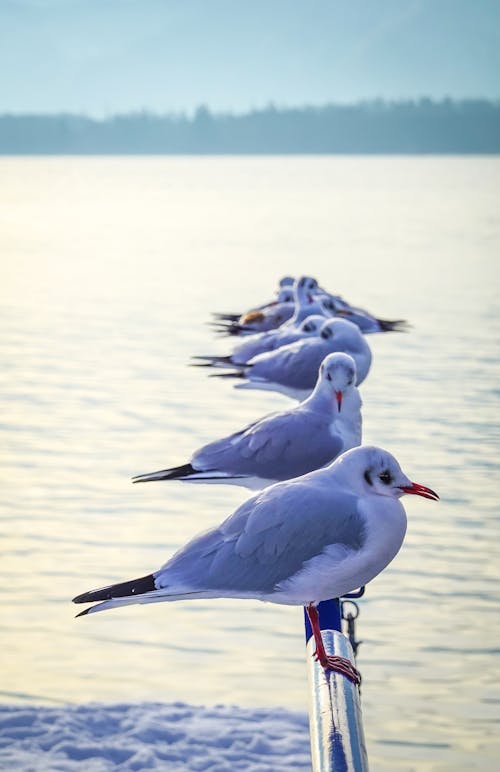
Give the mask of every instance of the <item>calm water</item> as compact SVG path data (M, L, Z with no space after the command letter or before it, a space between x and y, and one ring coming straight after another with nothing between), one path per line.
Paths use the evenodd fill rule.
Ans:
M0 591L2 639L2 700L28 702L178 700L208 704L273 705L307 709L300 610L250 602L212 601L128 608L76 621L69 598L89 588L151 572L191 535L220 521L248 496L245 489L175 484L130 485L130 475L185 462L194 448L272 410L293 404L268 392L239 392L186 366L191 353L226 353L226 340L214 340L206 323L212 310L237 311L267 299L281 274L308 272L332 289L388 318L409 318L411 333L370 337L375 363L363 387L365 440L393 451L411 477L439 491L443 501L405 500L410 526L404 548L389 569L372 583L361 603L360 627L364 717L373 770L494 769L496 723L500 701L498 584L499 560L497 456L499 439L498 288L500 233L500 159L353 158L182 158L0 159L0 197L2 408L2 511L3 579Z

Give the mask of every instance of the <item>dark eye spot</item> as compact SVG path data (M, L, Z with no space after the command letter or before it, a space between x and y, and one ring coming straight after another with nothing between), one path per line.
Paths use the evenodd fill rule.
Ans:
M332 377L330 373L328 373L327 376L327 380L331 381L332 379Z
M365 471L364 476L365 481L371 486L373 485L371 477L369 471Z
M324 339L328 339L331 335L331 331L329 330L323 330L321 333L321 337Z
M380 475L379 473L379 478L383 484L388 485L393 481L392 475L391 474L388 470L384 470Z
M308 332L312 330L313 329L311 325L308 324L303 327L304 332L305 331Z

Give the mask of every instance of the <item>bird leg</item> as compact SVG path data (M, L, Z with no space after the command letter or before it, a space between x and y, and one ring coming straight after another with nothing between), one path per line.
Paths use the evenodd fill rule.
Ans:
M340 673L357 685L361 684L361 677L359 672L347 658L327 654L324 645L319 624L319 615L316 607L311 604L306 607L316 646L316 650L314 655L316 659L325 670L331 670Z

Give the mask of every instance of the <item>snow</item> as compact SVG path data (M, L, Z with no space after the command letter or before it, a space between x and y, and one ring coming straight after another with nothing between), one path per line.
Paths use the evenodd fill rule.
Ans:
M0 770L65 772L71 770L90 772L153 770L177 770L225 772L244 770L251 772L272 772L282 770L311 770L307 716L282 709L247 709L229 706L196 707L181 703L163 704L157 703L105 705L90 703L60 707L0 705Z

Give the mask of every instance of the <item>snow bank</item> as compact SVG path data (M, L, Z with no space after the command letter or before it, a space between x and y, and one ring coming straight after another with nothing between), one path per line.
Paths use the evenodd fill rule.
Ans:
M104 705L94 703L57 708L38 706L0 706L0 769L20 772L82 770L86 772L105 772L109 770L177 770L227 772L246 770L253 772L274 772L280 770L310 770L310 757L307 716L280 709L245 709L237 707L218 706L207 708L190 706L182 703L164 704L157 703Z

